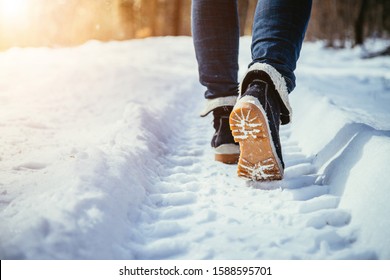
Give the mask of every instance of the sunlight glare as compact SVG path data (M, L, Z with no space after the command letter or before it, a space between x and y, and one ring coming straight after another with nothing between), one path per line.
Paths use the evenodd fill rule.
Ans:
M13 22L23 20L27 7L27 0L0 0L0 12L1 20L7 22Z

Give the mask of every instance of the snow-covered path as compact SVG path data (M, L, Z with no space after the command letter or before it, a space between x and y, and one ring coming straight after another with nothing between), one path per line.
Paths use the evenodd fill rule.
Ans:
M176 258L193 259L229 259L242 258L255 259L259 258L274 259L338 258L343 257L351 258L368 257L367 252L361 256L350 249L354 241L350 231L343 232L342 227L350 222L350 212L338 208L339 197L328 194L329 188L323 185L311 162L311 158L302 153L297 143L289 139L290 132L288 128L283 130L282 135L287 167L284 182L270 183L259 183L247 182L235 177L236 166L227 166L214 161L209 151L209 139L212 132L209 121L200 121L194 118L194 112L190 111L183 118L182 133L171 142L173 149L162 161L166 169L160 178L155 191L147 199L151 201L142 207L141 214L145 216L137 226L140 239L136 241L136 257L144 259Z
M299 85L291 98L295 114L293 125L281 128L282 144L286 168L284 181L267 183L249 182L236 177L236 166L215 162L209 143L213 132L210 118L198 118L203 103L202 90L197 81L196 66L190 38L168 38L103 43L91 42L81 47L68 49L16 49L0 54L0 100L3 105L0 116L0 257L4 259L324 259L390 259L390 221L385 218L390 211L390 174L386 170L390 157L389 70L390 58L382 58L364 61L351 51L325 51L316 44L308 44L304 48L298 74ZM249 59L249 38L242 39L242 71Z

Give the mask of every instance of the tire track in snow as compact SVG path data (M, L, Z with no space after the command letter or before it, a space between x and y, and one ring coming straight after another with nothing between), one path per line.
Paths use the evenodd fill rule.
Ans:
M311 163L312 159L301 152L298 142L290 141L291 127L281 127L281 138L286 165L284 181L264 183L246 181L236 176L236 165L224 165L213 160L213 152L209 146L209 142L213 133L210 119L199 119L195 110L182 111L182 132L169 143L171 152L161 161L166 169L164 176L156 177L156 191L150 195L141 210L143 217L138 225L139 240L132 245L137 259L289 259L360 258L351 248L356 238L353 230L346 228L352 218L347 211L338 208L339 197L328 194L329 188L325 185L321 185L321 177Z

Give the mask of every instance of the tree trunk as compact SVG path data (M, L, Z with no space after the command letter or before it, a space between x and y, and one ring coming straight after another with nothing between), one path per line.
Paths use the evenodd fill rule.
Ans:
M368 0L361 0L358 16L355 22L355 39L354 46L361 45L364 43L364 29L365 17L367 10L368 4Z
M176 36L180 35L181 31L181 26L182 14L182 0L176 0L174 4L174 8L173 23L174 26L173 35Z
M243 36L245 33L246 24L247 20L248 10L249 4L249 0L242 0L238 2L239 16L240 31L240 35Z

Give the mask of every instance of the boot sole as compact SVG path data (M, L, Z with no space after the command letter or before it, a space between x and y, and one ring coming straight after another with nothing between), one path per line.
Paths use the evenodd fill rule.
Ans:
M234 164L238 163L240 153L239 148L239 146L235 144L224 144L214 149L216 150L215 151L215 160L226 164Z
M246 96L237 103L232 112L229 119L230 126L235 142L238 142L240 146L240 154L237 172L238 176L248 178L257 181L264 181L281 180L283 177L283 169L274 147L266 115L261 105L257 105L258 101L254 97Z
M237 164L239 160L239 154L215 154L215 160L221 162L225 164Z

